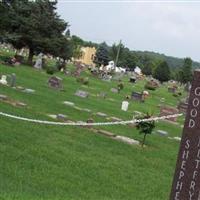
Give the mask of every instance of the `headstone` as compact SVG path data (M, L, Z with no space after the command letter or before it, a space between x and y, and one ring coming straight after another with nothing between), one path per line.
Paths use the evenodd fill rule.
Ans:
M162 136L167 136L168 134L168 132L166 131L161 130L157 130L157 133Z
M75 104L73 102L67 101L62 102L66 105L71 106L75 106Z
M16 87L16 75L14 73L10 75L9 78L8 85L11 87Z
M89 119L88 118L86 122L89 123L94 123L94 119L90 118Z
M64 70L64 74L67 76L71 74L71 72L67 70Z
M96 115L102 117L107 117L107 114L101 112L97 112Z
M110 88L112 89L110 91L114 93L118 93L118 89L114 88Z
M134 83L136 82L136 78L132 76L131 78L130 76L129 82Z
M27 88L23 90L23 92L28 93L34 93L35 91L35 90Z
M121 110L126 111L128 110L129 102L127 101L123 101L122 103Z
M144 102L144 97L142 93L134 92L132 92L131 98L136 101Z
M77 90L75 94L75 95L83 98L87 98L89 95L89 93L85 91L81 90Z
M62 79L56 76L53 76L49 78L48 83L49 87L53 88L54 89L62 89Z
M122 121L122 119L115 117L109 117L105 119L110 120L114 122Z
M76 77L79 77L84 68L84 66L79 62L77 62L76 65L76 69L74 73L75 78Z
M179 153L178 155L175 173L171 191L170 200L200 200L200 130L200 125L199 121L200 117L200 70L195 70L191 89L190 91L189 104L186 115L185 123L182 136Z
M160 102L163 103L165 102L165 98L160 98Z
M57 119L59 120L66 121L67 120L67 116L63 114L57 114Z
M191 86L190 82L189 84L188 82L185 86L184 90L187 92L190 92Z
M179 102L178 106L177 107L179 111L179 112L186 113L188 106L188 102L181 102L183 101Z
M6 75L2 75L0 80L0 84L7 85L7 76Z
M75 109L79 111L82 111L83 109L77 106L74 106L74 110Z
M179 110L175 108L167 106L161 106L160 109L160 116L164 116L178 114L179 112ZM177 121L177 117L173 117L175 118L167 118L166 120L170 121L175 122Z
M57 119L57 115L51 114L48 115L48 116L54 119Z
M9 98L5 95L0 94L0 100L7 100Z
M85 108L81 110L89 113L92 111L89 109Z
M156 79L152 79L148 81L147 82L145 86L146 86L149 87L147 86L154 88L158 88L159 87L159 83Z
M179 137L173 137L174 140L181 141L181 138Z
M110 82L112 78L112 76L111 75L103 74L101 78L103 81L107 81Z
M22 90L22 91L26 89L27 88L25 88L21 86L16 86L16 89L21 90Z
M139 145L139 141L133 139L123 136L119 136L118 134L115 138L116 140L124 142L131 145Z
M43 55L41 52L38 56L34 66L34 68L39 69L43 68L42 67L42 61Z
M16 106L19 106L24 107L28 105L22 102L16 102Z
M105 99L107 95L107 93L105 92L100 92L99 96Z
M168 92L173 93L173 94L176 93L177 88L175 87L168 87Z

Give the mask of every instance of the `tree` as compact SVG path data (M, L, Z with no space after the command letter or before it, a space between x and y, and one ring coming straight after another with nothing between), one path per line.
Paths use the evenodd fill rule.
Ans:
M7 15L9 20L9 28L5 27L7 32L4 38L16 48L19 49L23 47L28 47L29 49L28 63L32 64L33 55L39 52L48 53L57 52L58 48L57 44L63 41L64 34L62 34L68 25L69 24L65 22L56 14L56 1L40 0L34 2L26 0L21 1L17 1L13 0L10 4ZM55 47L51 44L56 44Z
M192 78L192 60L190 58L186 58L185 57L183 66L180 72L179 73L180 78L180 82L185 84L189 82L191 82Z
M75 35L72 35L71 39L73 43L74 46L84 46L84 40L79 37Z
M105 43L100 44L98 49L97 49L94 61L97 65L104 65L104 66L108 64L109 59L109 55L108 48L107 44L104 42Z
M122 60L123 53L124 47L124 45L120 43L118 45L114 43L110 49L109 50L109 56L110 60L116 61L117 55L119 50L118 61Z
M153 121L140 121L142 122L137 122L136 125L136 127L139 131L139 133L143 133L144 135L142 142L142 148L145 143L146 136L147 134L151 134L153 130L155 127L155 122ZM140 118L137 118L141 120L145 119L148 119L152 117L151 115L147 113L146 115Z
M120 46L120 49L118 59L117 66L121 67L134 68L135 68L136 64L138 61L138 60L134 52L131 51L126 47L122 44L121 43L117 45L115 44L114 43L110 49L109 47L109 59L115 61L116 61L117 53Z
M152 75L152 64L150 63L148 64L142 68L142 73L148 76L148 75Z
M123 52L123 58L120 62L119 60L119 66L129 68L133 68L133 70L136 66L137 64L137 60L138 61L136 56L130 51L125 49Z
M4 38L5 34L9 31L7 30L11 30L10 27L9 21L8 12L10 8L10 1L8 0L2 0L0 3L0 41L5 41Z
M161 82L164 82L170 80L170 70L168 65L166 61L163 61L159 64L158 65L155 70L153 76L155 78Z
M66 38L70 38L71 34L70 33L70 29L67 29L66 33L65 31L65 36Z
M73 58L79 58L81 57L83 52L82 53L81 47L83 46L84 42L81 38L75 35L72 35L71 40L72 44L73 52L72 54Z

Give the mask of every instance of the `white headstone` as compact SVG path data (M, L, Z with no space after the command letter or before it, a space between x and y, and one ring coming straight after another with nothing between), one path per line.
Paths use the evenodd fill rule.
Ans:
M40 53L37 58L36 63L35 62L34 68L41 69L42 67L42 59L43 55L44 54Z
M2 75L1 80L0 78L0 83L4 85L7 85L7 79L6 81L7 77L6 75Z
M123 101L122 103L121 110L126 111L128 110L129 102L127 101Z

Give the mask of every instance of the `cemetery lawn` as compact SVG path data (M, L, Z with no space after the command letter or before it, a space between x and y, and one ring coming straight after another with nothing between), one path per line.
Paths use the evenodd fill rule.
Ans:
M96 134L89 129L80 127L55 126L30 123L7 118L0 116L0 199L5 200L115 200L164 200L169 198L172 180L175 168L176 159L179 146L179 142L168 138L169 137L181 136L184 117L179 118L177 124L172 124L168 122L160 121L156 123L156 129L164 130L168 132L168 136L161 136L155 133L147 136L146 147L130 145L114 140L100 134ZM7 86L0 85L0 94L6 95L14 101L19 101L27 104L27 107L17 107L4 102L0 100L0 112L31 118L45 120L54 120L47 115L50 114L66 114L71 121L85 121L89 118L93 118L95 122L108 121L105 117L96 116L94 113L101 112L106 113L110 117L117 117L123 120L130 120L133 116L133 111L146 112L152 112L156 117L159 113L160 98L166 98L165 104L176 107L178 100L172 94L167 92L167 86L163 86L155 91L150 91L150 96L145 103L131 102L130 103L128 112L121 111L121 103L126 95L130 95L132 91L142 91L146 81L139 81L135 85L128 82L128 78L124 78L125 89L119 94L112 93L110 89L117 86L117 81L107 82L92 77L88 71L84 72L82 76L89 77L89 86L84 86L77 82L75 78L71 76L65 76L59 72L55 74L63 79L64 91L60 91L54 90L48 87L47 82L50 76L43 71L39 71L27 66L10 67L0 64L0 74L8 74L15 73L17 77L17 86L34 89L35 93L29 94ZM107 130L115 134L126 136L141 141L143 137L135 128L123 125L97 127L95 128ZM77 89L88 91L91 95L86 99L74 96ZM80 110L71 106L64 105L62 101L69 101L74 102L77 107L91 109L91 113ZM95 96L101 92L108 92L108 97L105 99ZM73 70L73 66L69 67Z

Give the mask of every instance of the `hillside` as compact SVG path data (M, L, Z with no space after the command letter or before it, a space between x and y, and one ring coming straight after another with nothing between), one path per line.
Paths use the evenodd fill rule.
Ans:
M13 199L20 200L79 200L83 199L92 200L155 200L168 199L174 172L179 142L169 138L181 136L184 117L179 118L176 124L163 121L156 122L156 130L152 135L148 135L145 148L135 145L129 145L120 141L114 140L104 135L96 133L90 128L67 126L54 126L21 121L0 116L0 195L0 199L9 200ZM0 75L16 74L16 82L18 89L12 88L8 86L0 85L0 94L8 97L10 101L0 101L0 111L19 116L36 119L54 121L60 121L49 116L50 115L64 114L70 121L85 121L91 117L96 122L110 121L108 117L116 117L122 120L131 120L134 112L152 112L156 117L159 113L160 98L165 98L165 104L176 108L178 99L167 91L167 86L163 85L155 91L150 91L150 95L144 104L130 100L129 110L125 112L120 109L122 100L133 91L142 91L146 80L140 80L135 84L130 83L128 77L123 78L124 88L119 94L109 91L117 86L117 81L106 82L96 78L86 69L80 76L89 78L89 86L83 85L77 82L75 77L58 72L55 75L63 79L63 90L59 91L48 87L47 82L50 76L43 71L36 70L27 66L10 67L0 63ZM96 129L109 131L115 134L132 138L139 141L143 138L133 126L123 125L93 127ZM83 98L73 95L79 89L90 93L89 98ZM35 93L27 93L22 91L19 86L26 88L33 89ZM156 133L157 130L163 130L168 132L168 136L162 136ZM97 95L102 92L107 92L106 100ZM74 102L75 106L63 105L64 101ZM72 65L68 65L68 70L73 72L76 68ZM106 113L107 117L97 116L98 112ZM19 101L27 105L21 106L14 104Z
M168 64L171 67L169 68L175 69L180 68L182 65L183 67L184 59L170 56L167 56L167 55L154 52L146 51L132 51L136 53L136 55L143 56L141 57L147 56L153 59L165 60ZM200 68L200 63L195 61L193 61L193 65L192 65L194 69L199 68Z

